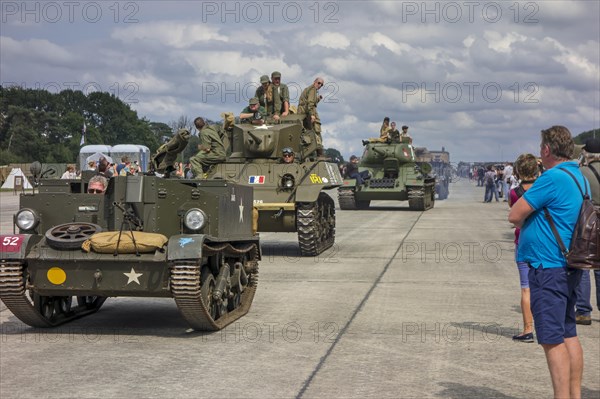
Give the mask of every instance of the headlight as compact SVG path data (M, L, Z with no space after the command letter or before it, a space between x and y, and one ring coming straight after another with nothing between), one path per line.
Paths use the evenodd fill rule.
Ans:
M207 219L206 214L201 210L196 208L192 208L187 211L184 217L184 224L189 230L197 231L204 227Z
M282 177L281 182L281 187L284 188L290 189L294 187L295 183L295 179L294 178L291 174L286 174Z
M35 228L39 223L39 218L33 210L25 208L21 210L16 214L15 221L17 227L22 230L31 230Z

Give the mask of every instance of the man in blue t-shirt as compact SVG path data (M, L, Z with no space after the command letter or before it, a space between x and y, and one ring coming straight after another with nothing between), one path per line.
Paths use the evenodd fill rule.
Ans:
M570 160L573 152L574 144L569 130L562 126L554 126L541 132L540 156L546 170L526 193L512 206L508 220L520 229L518 260L529 264L529 277L531 300L531 306L538 341L544 349L554 389L554 397L580 397L583 365L583 352L576 332L575 313L576 294L575 290L581 279L581 270L569 269L544 212L547 209L565 246L569 248L573 232L583 200L574 180L565 170L573 174L582 188L590 186L579 170L577 163Z
M121 164L117 165L116 171L117 170L117 175L123 176L128 174L130 170L130 165L131 163L128 156L123 156L121 159ZM122 171L124 170L125 172Z

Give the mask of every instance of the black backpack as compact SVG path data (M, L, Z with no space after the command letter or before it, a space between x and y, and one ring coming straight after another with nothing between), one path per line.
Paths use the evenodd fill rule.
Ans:
M600 210L591 200L584 181L585 194L582 190L574 175L568 171L561 168L561 170L569 174L575 182L583 198L583 202L579 214L573 233L569 250L567 251L563 242L557 231L553 221L546 207L544 209L545 216L548 221L561 250L567 261L567 266L571 268L589 270L596 270L600 269Z

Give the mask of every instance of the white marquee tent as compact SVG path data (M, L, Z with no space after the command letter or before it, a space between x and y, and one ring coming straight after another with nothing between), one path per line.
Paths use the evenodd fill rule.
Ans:
M4 189L14 189L15 185L15 178L20 177L23 183L23 189L31 189L32 186L20 168L13 168L1 188Z

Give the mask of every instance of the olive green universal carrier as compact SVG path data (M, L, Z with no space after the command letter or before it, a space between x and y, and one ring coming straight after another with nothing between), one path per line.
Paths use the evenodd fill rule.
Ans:
M34 194L21 194L19 211L14 215L15 233L0 236L0 298L17 318L32 327L52 327L98 311L108 297L170 297L174 299L182 315L193 329L205 331L218 330L247 313L255 295L260 254L259 239L252 227L253 188L221 180L193 180L169 179L145 175L111 177L105 194L88 194L87 189L89 177L86 173L80 180L36 179Z
M369 177L360 185L356 179L348 178L344 180L342 187L338 188L338 196L340 207L343 210L368 209L372 200L408 201L410 210L423 211L433 208L435 199L435 177L430 175L431 167L427 162L416 162L414 150L410 138L402 138L399 142L372 140L362 142L365 146L363 155L359 164L359 171L369 171Z
M210 172L210 176L226 179L254 189L254 204L259 232L297 232L300 252L304 256L316 256L334 244L335 236L335 202L324 190L338 187L343 183L337 164L316 157L317 141L314 131L303 128L304 114L294 114L286 117L279 123L270 123L260 126L249 124L235 124L229 133L231 145L230 154L225 162L214 167ZM292 149L295 155L295 162L286 164L282 162L282 151L286 148Z

